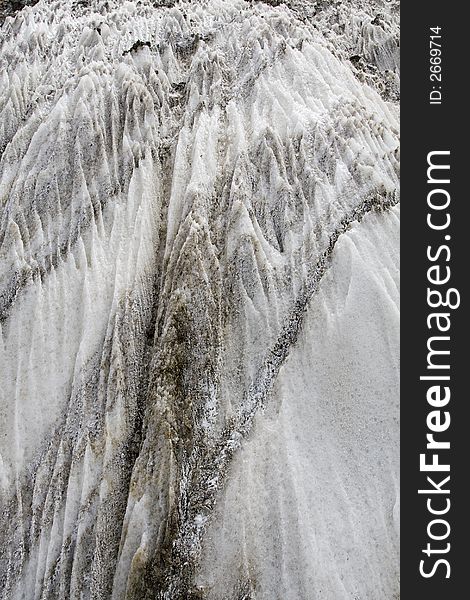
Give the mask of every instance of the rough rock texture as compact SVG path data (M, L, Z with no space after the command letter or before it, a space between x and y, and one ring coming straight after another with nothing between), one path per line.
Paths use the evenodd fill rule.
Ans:
M30 6L35 4L39 0L0 0L0 23L3 23L4 19L8 16L12 15L26 6Z
M396 2L339 2L207 0L189 2L41 0L32 6L10 6L0 32L0 500L0 599L5 600L100 599L230 600L393 599L398 597L398 131L398 27Z

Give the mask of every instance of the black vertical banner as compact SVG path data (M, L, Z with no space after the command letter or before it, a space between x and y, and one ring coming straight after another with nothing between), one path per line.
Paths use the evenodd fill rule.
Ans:
M464 181L470 172L466 159L470 154L468 147L468 105L467 94L469 74L466 43L470 38L470 31L460 3L430 0L424 3L402 2L401 9L402 112L401 117L402 151L402 222L401 239L402 291L401 295L402 327L401 435L402 503L401 598L405 600L460 599L468 587L469 530L467 509L470 505L469 475L470 437L468 414L469 397L464 385L465 374L470 369L467 318L468 280L470 272L470 232L467 224L469 197Z

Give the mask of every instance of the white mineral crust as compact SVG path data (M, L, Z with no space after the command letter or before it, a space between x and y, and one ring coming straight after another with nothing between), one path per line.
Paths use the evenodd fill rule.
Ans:
M399 263L398 18L395 0L191 1L43 0L0 5L0 222L0 600L393 600L398 598L398 503Z

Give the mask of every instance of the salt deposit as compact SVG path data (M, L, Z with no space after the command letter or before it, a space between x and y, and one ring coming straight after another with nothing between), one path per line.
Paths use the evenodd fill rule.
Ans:
M194 2L40 0L30 6L9 8L0 32L0 412L0 599L123 599L391 600L398 597L398 176L398 28L395 2L201 0Z

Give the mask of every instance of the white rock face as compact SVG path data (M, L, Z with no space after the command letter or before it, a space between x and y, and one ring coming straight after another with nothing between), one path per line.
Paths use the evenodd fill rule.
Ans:
M398 258L396 247L398 232L398 213L396 209L385 216L370 215L337 241L330 268L308 309L300 336L278 375L267 409L256 418L252 433L234 460L228 481L207 532L199 583L210 598L238 597L240 577L253 597L293 599L307 598L396 598L399 594L396 569L398 558L398 411L396 391L398 387Z
M395 3L211 0L188 2L41 0L20 10L9 7L0 32L0 506L0 599L5 600L94 599L239 600L398 599L398 111L398 30Z

